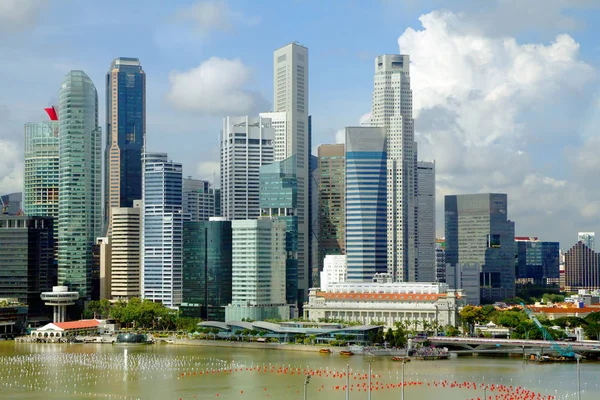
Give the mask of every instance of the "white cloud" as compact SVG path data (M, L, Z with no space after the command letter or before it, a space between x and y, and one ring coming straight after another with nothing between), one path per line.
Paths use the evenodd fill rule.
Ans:
M422 30L407 29L398 39L401 52L410 55L416 137L419 144L419 159L436 159L438 212L438 233L443 235L443 195L450 194L498 191L509 194L509 217L516 220L516 231L534 235L550 234L550 239L565 239L566 230L551 225L557 220L547 218L550 214L555 218L573 217L568 223L574 225L594 215L600 225L600 212L594 212L597 207L585 206L592 196L577 179L556 178L555 173L567 174L563 169L554 168L567 160L549 159L550 155L542 153L550 147L556 150L564 142L577 145L578 129L585 124L585 113L597 82L596 70L579 59L579 45L570 35L558 34L551 43L520 43L514 38L486 33L485 29L471 29L476 23L472 17L441 10L421 16ZM574 157L580 164L585 162L600 166L588 151ZM532 218L540 213L546 214L541 218ZM539 163L545 157L549 163Z
M335 133L334 137L335 143L345 143L345 130L344 128L342 129L338 129ZM371 113L371 111L360 116L359 121L359 125L370 125Z
M33 26L36 22L41 12L46 5L47 0L0 0L0 32L13 32L25 30Z
M24 171L23 160L23 149L14 141L0 138L0 195L9 193L22 191L23 185L23 175Z
M212 32L225 32L232 31L236 25L255 25L260 22L260 18L253 16L246 16L239 12L231 9L225 0L205 0L199 1L187 7L181 9L175 14L174 19L176 22L185 21L192 23L196 31L202 35L207 35Z
M270 109L267 102L260 94L245 88L251 79L251 70L238 59L229 60L216 57L212 57L198 66L185 72L173 71L170 75L170 88L167 94L167 100L176 107L183 110L194 111L204 114L222 116L230 114L249 114Z
M198 179L207 180L212 182L214 179L214 183L218 186L220 178L220 163L217 161L205 161L197 163L196 168L196 174Z

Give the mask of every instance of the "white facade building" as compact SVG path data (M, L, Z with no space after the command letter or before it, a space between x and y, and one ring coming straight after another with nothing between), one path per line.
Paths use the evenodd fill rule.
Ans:
M111 217L112 235L110 238L111 263L110 274L110 298L114 300L127 300L136 297L140 297L141 289L140 281L141 273L141 229L142 217L141 213L142 205L142 200L134 200L134 207L115 207L111 209Z
M419 282L431 282L436 281L436 257L435 234L436 230L435 223L435 162L431 161L419 161L417 164L417 228L418 235L417 254L417 266L415 280Z
M346 255L326 255L324 258L323 269L320 273L320 289L323 291L328 291L330 286L329 285L346 282L347 276L347 270Z
M595 232L578 232L578 241L579 241L583 242L586 246L595 251Z
M183 209L185 214L189 216L190 221L208 221L210 217L215 216L215 193L209 181L190 178L183 178Z
M236 220L232 222L232 303L226 307L225 321L239 321L243 318L254 320L262 320L273 318L288 319L290 315L290 307L286 305L286 222L281 220L260 219L256 220Z
M274 64L273 79L274 84L273 113L264 113L260 116L272 118L276 127L274 149L274 162L281 161L295 155L296 159L296 171L298 183L297 209L298 221L298 286L301 303L305 301L310 283L310 256L309 251L311 218L310 209L310 172L311 140L310 136L311 132L309 116L309 93L308 82L309 78L308 49L295 42L275 50L273 60Z
M327 320L336 320L348 322L358 322L365 325L382 323L388 327L393 327L398 322L407 324L417 329L421 329L427 324L436 324L440 328L447 325L456 325L458 320L458 311L464 304L462 292L449 289L446 284L424 283L346 283L329 285L329 291L325 292L318 289L310 289L309 303L304 306L304 318L312 321Z
M479 305L481 301L480 284L480 273L481 265L474 263L470 264L466 263L461 263L454 265L447 263L446 266L446 282L450 288L463 291L466 297L466 302L471 305Z
M182 241L184 216L182 205L182 164L169 161L166 153L145 153L144 158L143 193L142 276L142 298L161 303L170 308L178 308L182 300L182 283L183 249Z
M220 164L221 200L221 215L228 220L241 220L258 218L260 214L259 197L259 174L260 166L273 163L273 143L275 134L269 118L243 116L241 117L226 117L223 121L223 129L221 133Z
M418 245L416 200L417 186L417 145L414 139L414 121L412 115L412 95L409 72L409 55L379 55L375 60L375 71L371 121L371 125L385 127L387 135L387 253L388 273L392 274L397 282L417 281L417 243Z

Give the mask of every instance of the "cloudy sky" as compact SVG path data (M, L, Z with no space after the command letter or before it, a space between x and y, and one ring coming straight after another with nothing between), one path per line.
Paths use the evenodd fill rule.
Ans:
M310 48L310 111L313 116L313 152L319 144L336 142L343 126L355 125L370 111L374 57L379 54L401 52L410 56L419 158L437 161L437 231L443 236L443 195L494 191L509 193L509 217L515 221L517 234L559 241L565 250L575 242L577 231L600 231L600 91L600 44L600 1L594 0L338 0L266 0L262 1L122 0L85 1L73 0L0 0L0 194L21 190L23 171L23 123L44 120L43 107L56 103L61 80L70 69L82 69L93 79L99 91L101 123L104 131L104 76L115 56L139 57L147 74L147 139L149 151L166 151L175 160L183 162L186 175L210 180L218 167L218 139L222 117L269 110L272 103L272 51L294 40Z

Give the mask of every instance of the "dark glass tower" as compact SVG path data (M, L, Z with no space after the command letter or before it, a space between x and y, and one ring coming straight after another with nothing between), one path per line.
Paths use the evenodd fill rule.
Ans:
M225 308L232 300L232 226L231 221L225 221L220 218L212 218L208 221L198 221L184 222L183 227L183 285L182 289L183 301L180 307L183 316L201 318L205 320L225 321Z
M298 278L298 218L297 213L298 181L296 173L296 155L282 161L260 167L260 187L259 200L261 211L261 217L267 217L285 221L286 227L286 304L296 304L300 307L298 303L301 298L299 291Z
M145 110L146 100L146 77L138 58L121 58L114 59L106 76L106 135L105 158L104 220L107 228L110 224L110 208L115 207L133 207L133 201L142 199L142 154L145 146L146 124Z

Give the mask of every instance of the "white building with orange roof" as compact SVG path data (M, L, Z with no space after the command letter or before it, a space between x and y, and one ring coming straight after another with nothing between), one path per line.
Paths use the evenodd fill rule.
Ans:
M98 334L100 329L106 324L104 320L90 319L88 320L84 320L65 322L56 322L47 324L31 332L31 336L35 338L45 338L49 339L56 338L58 339L72 336L87 335L93 335Z
M304 305L304 318L312 321L327 320L338 320L348 322L358 322L367 326L373 322L384 323L386 327L391 327L398 322L407 322L421 328L427 324L435 324L439 326L456 325L458 320L458 310L466 304L466 299L461 290L449 289L447 284L441 283L342 283L329 285L328 291L322 291L318 288L310 289L308 303Z

